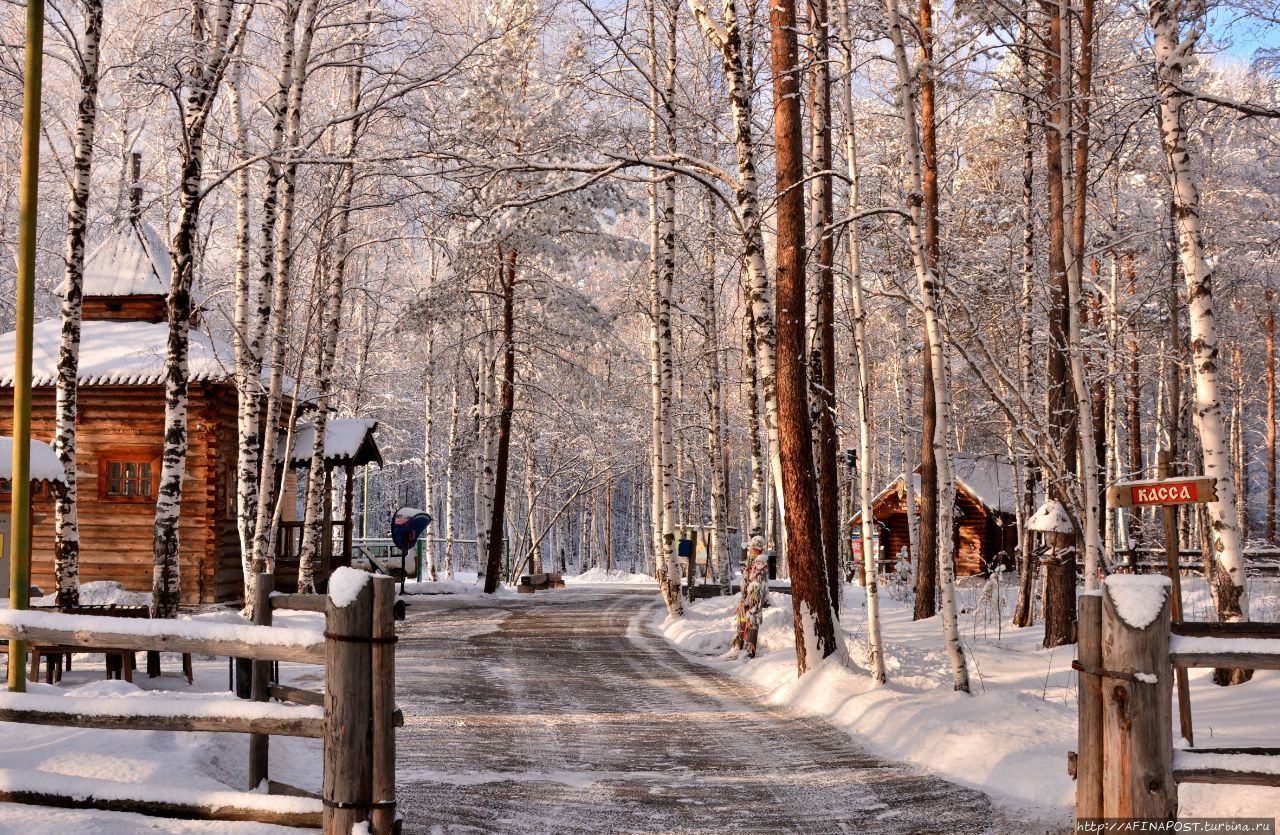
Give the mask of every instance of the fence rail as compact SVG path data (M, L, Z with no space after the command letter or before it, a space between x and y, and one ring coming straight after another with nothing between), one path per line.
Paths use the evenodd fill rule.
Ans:
M1172 685L1174 668L1201 667L1224 669L1280 669L1280 624L1172 622L1169 578L1159 576L1114 575L1107 578L1100 592L1086 592L1079 597L1079 657L1073 665L1078 672L1079 702L1078 750L1071 757L1077 782L1076 819L1103 818L1173 820L1177 813L1177 784L1185 782L1280 786L1280 749L1256 747L1173 749Z
M394 729L404 722L394 703L394 580L362 574L345 578L352 583L339 603L327 595L271 595L272 577L260 574L255 626L189 622L127 621L101 617L12 610L0 611L0 639L103 650L188 652L252 659L254 705L216 700L149 699L143 710L109 703L113 700L24 694L0 694L0 721L99 729L250 733L250 787L266 782L270 793L228 791L208 792L29 773L20 776L0 768L0 800L64 807L136 812L165 817L250 821L308 827L322 826L326 835L348 835L356 824L368 823L373 835L397 833ZM268 741L271 736L323 738L323 792L320 798L268 778ZM325 665L324 694L269 681L272 660ZM325 632L270 626L271 611L280 607L325 613Z

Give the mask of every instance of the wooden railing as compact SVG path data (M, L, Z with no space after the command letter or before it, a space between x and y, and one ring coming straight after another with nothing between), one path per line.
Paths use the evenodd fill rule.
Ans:
M1077 781L1076 820L1105 818L1171 820L1177 816L1177 783L1226 783L1280 787L1280 749L1259 747L1185 748L1174 751L1172 720L1173 668L1280 669L1280 624L1172 622L1169 579L1157 575L1108 577L1101 591L1083 593L1079 599L1078 687L1079 691L1078 751L1072 752L1070 769ZM1189 700L1182 705L1184 729L1191 730Z
M74 808L89 808L196 819L253 821L293 826L322 827L326 835L348 835L356 824L367 822L375 835L389 835L398 830L395 805L395 728L400 721L394 703L394 580L370 575L346 601L320 595L270 595L270 577L261 577L255 626L183 621L160 633L154 620L123 621L100 617L24 611L0 611L0 639L66 646L130 651L161 650L253 659L253 697L259 704L223 699L192 700L151 697L141 703L131 700L127 710L109 700L19 693L0 693L0 721L97 729L250 733L250 787L267 782L269 794L230 791L209 793L104 780L0 771L0 801ZM268 737L273 736L323 738L323 788L320 796L268 779ZM297 688L268 680L272 660L324 665L325 693ZM325 613L325 632L269 626L271 610L287 608Z

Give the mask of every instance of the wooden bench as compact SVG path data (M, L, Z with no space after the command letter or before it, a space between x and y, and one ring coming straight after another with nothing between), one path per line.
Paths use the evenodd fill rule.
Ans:
M71 657L73 653L104 654L106 664L106 678L111 679L122 679L132 683L136 662L135 653L105 648L56 646L31 646L31 671L29 677L31 681L38 681L40 659L45 659L45 683L52 684L61 681L64 663L67 670L71 670ZM56 607L40 607L66 614L137 619L148 619L150 615L149 607L143 605L87 604L78 606ZM192 658L190 653L182 653L182 670L189 684L193 682ZM148 668L152 677L159 676L159 651L148 651Z

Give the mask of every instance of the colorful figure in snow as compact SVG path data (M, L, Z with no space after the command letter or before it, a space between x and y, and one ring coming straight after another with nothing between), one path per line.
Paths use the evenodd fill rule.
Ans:
M763 537L756 535L749 543L741 594L735 617L735 634L731 649L737 650L745 648L749 657L754 658L756 654L758 632L762 610L766 604L768 595L768 558L763 552L765 543Z

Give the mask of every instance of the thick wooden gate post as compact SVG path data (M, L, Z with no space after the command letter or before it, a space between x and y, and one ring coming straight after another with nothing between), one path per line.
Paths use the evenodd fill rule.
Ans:
M1177 788L1172 774L1172 668L1168 657L1171 626L1169 577L1157 575L1112 575L1104 581L1102 632L1103 690L1103 814L1107 818L1172 820L1177 813Z
M353 599L342 606L336 605L331 594L326 600L326 672L323 799L324 835L349 835L354 824L368 821L372 799L371 762L372 701L371 696L373 587L365 581Z
M1078 659L1081 669L1078 673L1078 738L1076 758L1076 819L1102 818L1103 811L1103 680L1097 673L1102 667L1102 592L1098 590L1083 592L1078 599Z
M395 582L391 576L376 576L372 578L373 589L372 706L373 728L372 757L372 776L374 808L372 818L372 835L392 835L396 820L395 797L396 760L394 715L395 707L395 635L394 606L396 597Z
M269 780L269 734L251 734L249 742L249 789L255 789L265 780ZM270 600L275 578L269 573L258 573L256 578L253 621L257 625L271 626L272 622L272 610ZM253 660L251 667L251 699L260 702L266 702L269 696L271 661Z

